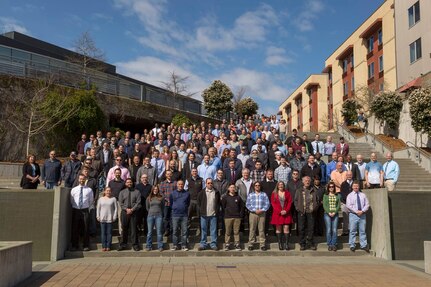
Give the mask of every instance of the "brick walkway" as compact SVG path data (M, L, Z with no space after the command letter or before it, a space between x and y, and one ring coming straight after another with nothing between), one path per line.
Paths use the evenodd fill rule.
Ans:
M42 271L34 272L33 276L20 286L168 286L304 286L362 286L431 286L431 277L423 273L392 263L373 258L307 258L293 257L289 258L255 257L250 256L245 258L125 258L81 259L62 261L47 266Z

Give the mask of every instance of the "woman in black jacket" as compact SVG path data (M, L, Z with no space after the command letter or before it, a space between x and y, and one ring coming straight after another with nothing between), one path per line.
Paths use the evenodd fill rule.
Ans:
M228 193L223 196L221 200L221 205L223 209L224 213L224 219L226 232L225 235L225 250L228 251L230 246L232 229L233 229L234 240L234 244L235 250L239 251L241 250L240 243L240 237L239 233L241 221L244 215L244 203L241 198L238 194L236 189L235 184L230 184L228 188Z
M21 187L24 189L37 189L37 187L40 182L39 177L40 179L40 169L39 165L35 162L35 156L31 154L29 154L26 161L23 166L23 175L21 181Z

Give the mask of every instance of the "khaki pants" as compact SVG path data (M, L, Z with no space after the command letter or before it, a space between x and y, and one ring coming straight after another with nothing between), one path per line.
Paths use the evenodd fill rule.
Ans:
M258 229L259 235L259 239L260 247L264 246L265 244L265 212L262 212L264 213L258 215L254 213L250 213L249 216L249 244L253 244L256 240L256 229Z
M395 189L396 184L395 183L393 180L386 180L384 184L385 184L385 188L386 187L388 192L394 191Z
M225 244L229 244L231 242L232 230L233 229L234 242L235 244L239 244L240 242L239 229L240 231L241 218L226 218L224 219L225 225Z

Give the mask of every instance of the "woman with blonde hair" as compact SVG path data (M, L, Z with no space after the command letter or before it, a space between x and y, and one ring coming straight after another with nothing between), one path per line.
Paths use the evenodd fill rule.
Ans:
M103 194L103 197L99 198L97 202L96 215L97 220L100 222L101 230L102 251L110 251L112 242L112 223L117 220L117 202L116 198L112 196L112 191L110 187L105 187Z

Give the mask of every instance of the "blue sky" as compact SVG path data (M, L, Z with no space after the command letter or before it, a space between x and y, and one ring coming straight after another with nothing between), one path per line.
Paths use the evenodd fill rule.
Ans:
M89 31L97 44L105 53L108 62L117 65L117 72L160 86L162 81L167 81L169 74L173 71L182 76L189 76L188 86L191 92L196 92L195 98L201 99L201 93L213 80L220 79L229 85L234 92L244 85L247 89L246 95L258 101L261 113L269 114L276 113L280 103L311 73L321 73L326 58L385 0L274 0L270 1L236 0L199 1L195 0L116 0L34 1L2 0L0 6L0 32L15 30L66 48L71 48L75 39L85 31Z

